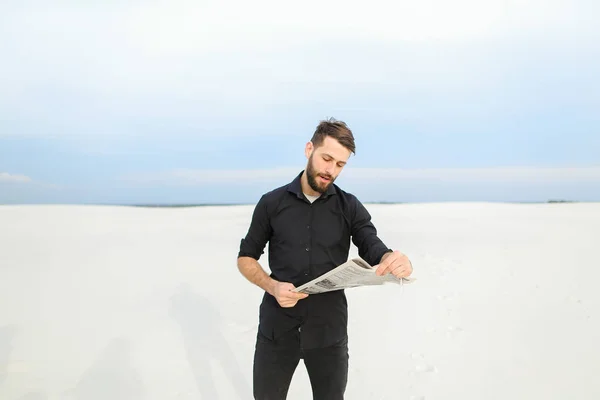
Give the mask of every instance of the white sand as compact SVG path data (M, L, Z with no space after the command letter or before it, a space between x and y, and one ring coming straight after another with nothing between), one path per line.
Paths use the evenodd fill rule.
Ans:
M0 400L100 399L107 400L228 399L251 398L252 359L258 307L262 293L239 274L235 262L240 238L245 234L253 207L211 207L180 209L74 206L0 206ZM349 290L351 371L346 399L599 399L600 344L600 262L596 251L600 242L600 204L470 204L368 205L381 236L388 245L406 252L413 260L418 281L401 289L393 286ZM289 399L311 399L307 375L301 362L291 385Z

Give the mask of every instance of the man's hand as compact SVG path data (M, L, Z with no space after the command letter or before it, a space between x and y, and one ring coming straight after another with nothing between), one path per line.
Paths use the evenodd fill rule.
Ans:
M308 294L291 292L295 287L293 284L285 282L275 282L272 288L271 293L277 300L281 307L287 308L294 307L298 301L307 297L308 297Z
M377 266L376 275L382 276L386 274L391 273L398 278L402 278L407 277L411 275L413 271L412 264L406 255L397 250L395 251L386 253L382 258L380 262Z

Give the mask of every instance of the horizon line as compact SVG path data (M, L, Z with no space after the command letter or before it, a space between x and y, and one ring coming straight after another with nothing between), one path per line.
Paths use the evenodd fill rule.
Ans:
M104 206L127 207L154 208L180 208L226 206L255 206L256 202L217 202L195 203L116 203L90 202L60 202L54 203L32 202L26 203L0 203L0 206ZM384 204L388 205L409 204L453 203L487 203L510 204L554 204L577 203L600 203L600 200L578 200L556 199L550 199L546 200L532 201L508 200L442 200L420 201L363 201L362 204L379 205Z

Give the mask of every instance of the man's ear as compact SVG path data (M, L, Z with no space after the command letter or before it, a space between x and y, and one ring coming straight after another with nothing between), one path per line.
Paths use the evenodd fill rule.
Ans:
M314 149L314 146L312 142L310 141L306 143L305 150L305 155L307 159L310 158L311 155Z

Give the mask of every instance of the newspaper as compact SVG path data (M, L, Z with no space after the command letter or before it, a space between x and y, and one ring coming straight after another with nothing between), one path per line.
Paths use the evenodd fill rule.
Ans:
M294 292L310 294L316 294L355 287L364 286L381 285L387 283L401 284L414 282L415 278L398 278L389 273L385 275L381 276L376 275L376 268L370 265L360 257L356 257L351 259L332 270L307 283L292 290Z

